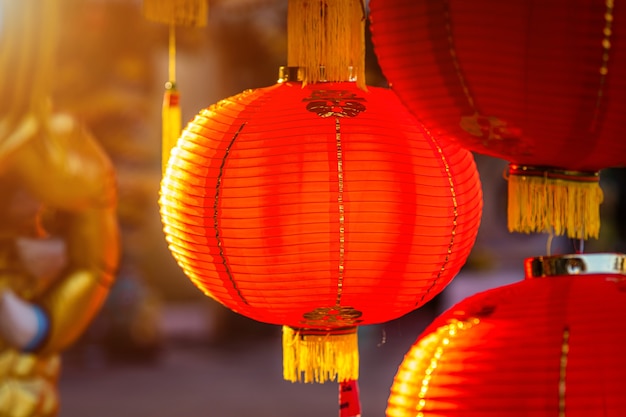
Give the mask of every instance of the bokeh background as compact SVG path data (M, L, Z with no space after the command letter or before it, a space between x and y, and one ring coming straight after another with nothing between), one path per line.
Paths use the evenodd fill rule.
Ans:
M160 177L160 116L163 85L167 78L167 27L143 19L140 0L63 0L63 32L55 101L87 123L112 158L117 170L120 199L118 212L122 230L123 259L116 283L105 306L84 336L65 355L60 385L62 406L61 417L158 417L162 416L279 417L337 416L337 384L292 384L282 380L280 328L237 316L201 294L183 274L170 255L162 233L157 201ZM542 235L510 234L506 228L506 182L503 175L507 162L476 154L485 200L483 219L477 242L465 268L447 289L426 306L394 322L360 329L361 363L360 390L364 417L383 416L391 382L404 354L431 319L461 299L475 292L523 279L523 260L527 257L574 251L581 243ZM211 0L208 27L199 29L181 28L178 32L177 75L184 121L189 120L202 108L245 89L275 84L279 66L286 62L286 0ZM626 170L610 169L602 172L602 187L605 193L600 239L585 242L585 252L626 251ZM367 80L370 85L386 86L369 43L367 51Z

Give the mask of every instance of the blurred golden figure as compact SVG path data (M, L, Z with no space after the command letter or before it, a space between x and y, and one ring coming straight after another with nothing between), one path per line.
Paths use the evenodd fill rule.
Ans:
M59 354L80 336L101 306L113 281L119 253L119 233L115 211L116 197L114 169L109 159L99 145L78 122L68 115L55 112L48 98L54 76L52 70L56 33L58 0L0 0L0 142L0 417L54 416L59 412L56 383L60 365Z

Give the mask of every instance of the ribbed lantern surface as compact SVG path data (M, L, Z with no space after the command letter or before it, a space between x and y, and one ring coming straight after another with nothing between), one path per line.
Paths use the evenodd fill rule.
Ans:
M515 417L530 416L543 417L622 416L626 407L626 358L622 352L626 340L626 275L610 274L593 274L584 276L566 276L537 278L490 290L465 299L437 318L419 337L404 359L395 377L388 403L387 416L392 417L456 417Z
M251 90L222 101L200 112L184 131L172 153L161 189L161 213L170 249L189 278L208 295L238 313L260 321L305 329L339 330L361 324L381 323L401 316L429 301L449 283L469 256L479 225L482 203L479 179L471 154L457 145L438 141L419 125L391 91L380 88L358 89L354 82L316 83L282 82L270 87Z
M599 229L599 210L602 194L598 187L598 171L604 168L626 165L626 128L623 119L626 109L626 42L626 7L611 0L550 0L539 2L520 0L503 1L491 0L465 1L449 0L372 0L370 17L375 51L384 74L403 101L434 134L459 140L467 149L511 161L510 197L516 198L509 206L509 225L512 230L530 232L554 228L556 233L577 237L597 237Z

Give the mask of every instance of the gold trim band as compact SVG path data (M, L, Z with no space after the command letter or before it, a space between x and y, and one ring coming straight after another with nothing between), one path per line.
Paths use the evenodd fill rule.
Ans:
M305 73L304 68L300 67L288 66L280 66L279 69L277 83L292 82L300 82L304 81L305 77ZM353 66L348 67L349 74L349 78L346 82L355 82L357 78ZM326 74L326 70L324 66L319 67L320 74L319 78L319 82L327 82Z
M584 171L566 170L544 166L535 166L510 164L508 174L515 176L520 176L543 177L547 179L554 179L579 182L599 182L599 171Z
M293 327L289 326L299 337L312 336L336 336L352 334L357 333L357 326L350 326L333 328L325 329L317 328L313 328Z
M525 261L525 269L526 279L541 277L577 275L606 274L616 275L626 275L626 255L619 253L598 253L596 254L574 254L528 258Z

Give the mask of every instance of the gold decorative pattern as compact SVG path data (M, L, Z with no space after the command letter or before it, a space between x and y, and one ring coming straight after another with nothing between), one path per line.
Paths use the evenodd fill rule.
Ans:
M338 195L339 227L339 249L338 284L338 290L336 302L336 306L340 306L343 289L344 270L345 250L345 210L343 198L344 185L343 164L343 156L341 138L340 122L339 118L336 118L335 123L335 134L337 150L338 182Z
M304 314L302 324L321 328L353 326L358 324L363 321L361 320L362 312L348 306L346 307L335 306L333 307L320 307Z
M568 327L565 327L563 331L560 362L559 383L558 387L559 397L559 417L565 417L566 403L566 373L569 350L569 343L570 331Z
M449 47L449 51L457 76L459 82L462 88L469 105L473 110L475 114L479 113L476 105L462 71L459 63L454 41L451 22L451 18L449 9L449 5L447 1L444 1L444 7L445 25Z
M216 184L214 204L214 212L213 216L215 235L220 257L225 268L226 273L230 281L233 288L243 303L248 304L248 302L240 291L236 282L233 277L223 250L222 239L221 241L219 219L218 215L219 199L225 164L230 152L230 149L241 132L246 125L246 123L242 123L238 130L236 131L226 149L219 169L219 174L216 180Z
M332 117L355 117L367 109L363 102L367 101L362 97L357 96L355 93L345 90L314 90L310 96L302 101L308 102L306 109L314 113L323 118Z
M343 291L345 251L345 211L343 195L344 189L344 174L343 155L340 120L344 117L355 117L367 109L363 103L367 100L347 90L314 90L309 97L302 100L307 103L306 109L323 118L335 117L335 137L337 153L337 168L338 194L337 198L339 219L339 258L337 292L336 303L334 307L322 307L303 315L305 323L309 325L331 326L335 327L341 325L354 325L362 320L356 320L363 314L351 307L341 307L341 299Z
M605 0L606 8L604 18L605 22L603 30L602 49L603 47L602 60L599 71L600 76L599 85L591 128L591 132L595 130L598 122L601 104L604 97L604 92L608 71L609 55L611 47L611 42L613 19L614 0Z

